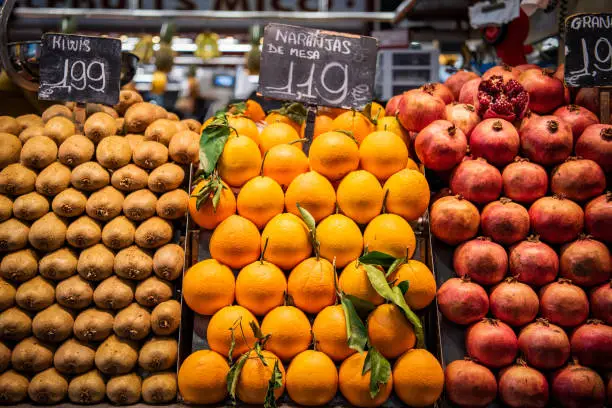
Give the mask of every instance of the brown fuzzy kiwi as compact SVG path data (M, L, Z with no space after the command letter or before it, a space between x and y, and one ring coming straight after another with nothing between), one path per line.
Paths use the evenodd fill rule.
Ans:
M117 216L121 213L124 199L124 195L117 189L111 186L107 186L91 194L86 203L86 213L91 217L101 221L108 221Z
M155 105L147 102L139 102L132 105L126 110L124 115L126 131L130 133L143 133L150 124L156 119L158 114Z
M70 382L68 388L68 396L71 402L78 404L96 404L102 402L105 396L106 390L106 386L103 378L99 371L95 369L73 378Z
M119 216L107 223L102 230L102 242L108 247L117 250L125 248L133 244L134 241L135 229L134 223L124 216Z
M199 143L200 135L197 133L189 130L176 133L170 142L169 147L169 153L171 158L176 162L183 164L197 163L199 160Z
M153 260L149 254L135 245L133 245L119 251L114 260L114 270L115 274L126 279L137 280L143 280L151 275L153 267Z
M114 317L110 312L94 308L90 308L78 314L75 320L73 331L76 338L87 343L102 341L109 337L113 332L113 327Z
M40 404L50 405L59 403L66 397L68 389L68 382L65 377L60 374L55 368L50 368L35 375L32 379L28 387L28 395L33 402Z
M168 148L159 142L151 141L144 141L135 147L132 158L135 164L142 168L151 170L160 166L168 161Z
M153 307L172 298L173 294L173 286L167 281L162 280L154 276L152 276L138 283L135 293L135 299L140 305L148 307Z
M132 303L132 304L118 312L114 319L113 330L116 335L122 338L127 338L133 340L142 340L149 334L151 327L151 320L149 311L136 303Z
M16 292L15 299L18 306L25 310L32 311L39 311L44 309L54 303L55 299L55 287L51 282L39 276L36 276L30 280L19 285Z
M73 188L68 188L54 197L51 206L54 213L61 217L76 217L82 214L85 210L87 198L83 193Z
M27 391L29 384L29 380L23 375L12 369L0 374L0 405L14 405L24 400L27 396Z
M99 222L86 215L83 215L71 223L68 227L66 233L66 239L68 244L76 248L85 248L90 247L100 242L101 238L101 230Z
M114 118L114 119L118 119L119 117L119 116L116 110L109 106L103 105L101 105L101 111L108 114Z
M105 138L116 134L116 124L115 119L107 113L101 112L97 112L92 115L85 121L83 130L86 137L90 139L95 145Z
M111 276L98 284L94 292L93 298L97 307L104 309L123 309L133 302L134 295L134 288L135 284L131 281L120 278L116 276Z
M126 165L131 161L132 151L129 143L123 136L108 136L99 142L96 149L96 160L104 167L108 169L117 169Z
M139 355L139 366L146 371L150 372L154 372L166 370L176 364L177 356L177 342L174 338L168 337L153 337L142 346Z
M156 216L148 219L139 225L135 233L135 241L141 248L157 248L169 242L172 238L173 231L172 226L168 221Z
M37 177L35 186L38 193L48 196L54 196L65 190L70 186L71 174L70 168L58 162L54 162L41 171Z
M20 154L20 160L23 165L33 169L43 169L56 160L58 152L58 148L54 140L46 136L36 136L25 142Z
M49 212L49 202L47 198L37 192L32 192L16 198L13 204L13 213L16 218L27 221L37 220Z
M4 344L5 343L0 342L0 373L5 371L7 369L11 362L11 349Z
M156 104L152 104L153 110L155 115L154 120L159 119L167 119L168 115L168 113L166 109L161 106Z
M44 135L49 137L55 141L58 146L62 144L66 139L78 132L73 121L64 117L55 117L46 122L44 130Z
M31 226L29 232L28 237L30 244L35 248L41 251L50 252L60 248L65 242L67 226L65 220L59 217L55 213L50 212L34 222Z
M58 304L71 309L76 310L85 308L90 305L93 300L93 289L90 282L87 281L78 275L76 275L58 283L55 292L55 296Z
M79 256L77 266L77 271L80 276L89 281L101 281L112 275L115 257L112 251L107 248L102 244L97 244L82 251Z
M32 320L29 315L18 307L12 307L0 313L0 340L19 341L31 335L32 331Z
M5 167L10 164L19 162L20 158L20 154L22 147L22 143L18 137L12 134L6 133L0 133L0 145L2 148L0 151L0 169Z
M146 129L144 133L144 139L148 141L155 141L163 144L167 146L174 135L177 131L177 127L175 122L168 119L157 119L149 125Z
M44 125L44 122L40 116L36 114L25 114L17 117L15 119L22 129L25 129L29 127L36 126L40 126Z
M12 307L15 303L16 288L10 283L4 279L0 278L0 311L3 311L10 307Z
M113 172L111 179L111 184L116 188L122 191L130 192L142 189L147 187L148 178L149 176L147 172L141 168L133 164L128 164Z
M32 331L35 336L43 341L54 342L61 342L68 338L72 333L74 322L73 314L67 309L57 304L53 304L44 310L37 313L32 320Z
M67 106L59 104L55 104L46 109L42 114L42 119L44 123L48 122L52 118L58 116L62 116L66 118L72 119L74 113Z
M157 198L149 189L142 189L131 193L126 197L123 203L123 213L130 219L136 221L143 221L155 215Z
M98 348L95 355L95 366L103 373L109 375L125 374L131 371L136 365L138 357L138 343L132 340L121 338L113 334L108 337Z
M89 139L82 135L73 135L64 141L60 146L58 150L58 157L59 161L68 166L75 167L83 163L90 161L94 155L95 149L94 143Z
M0 171L0 194L17 196L27 194L35 189L36 173L30 169L18 163L14 163L9 165Z
M129 90L120 90L119 102L113 107L119 115L124 115L124 114L128 108L136 103L142 102L143 100L140 94L135 91Z
M79 165L72 170L71 182L74 188L83 191L93 191L98 190L109 184L110 180L110 175L104 168L97 163L93 162L86 162Z
M181 306L179 302L175 300L168 300L157 305L153 310L151 314L151 326L153 333L159 336L165 336L170 335L178 329L181 319Z
M38 255L31 249L24 249L5 255L0 263L0 276L4 279L17 283L24 282L36 276L38 269Z
M18 135L22 128L16 120L16 119L10 116L0 116L0 132L13 134L14 135Z
M53 357L53 364L57 370L64 374L68 374L72 375L84 373L94 368L95 348L90 344L73 339L69 339L58 347Z
M10 218L13 214L13 202L9 197L2 195L0 195L0 222L5 221Z
M172 220L182 218L184 217L188 210L189 196L187 192L181 189L177 189L163 194L158 200L156 206L156 212L161 218Z
M118 405L131 405L136 403L140 400L141 394L142 380L140 376L134 373L114 377L109 380L106 387L106 395L111 402Z
M65 279L75 274L77 270L77 264L78 260L73 251L68 248L61 248L46 255L40 260L39 269L41 276L57 281Z
M129 133L125 135L125 139L130 143L130 148L131 148L133 152L137 145L138 145L144 141L144 135L140 134L129 134Z
M148 186L150 190L159 193L167 192L178 188L183 182L185 175L183 168L173 163L165 163L151 172L148 179Z
M15 251L22 249L27 245L28 236L30 229L24 223L14 218L12 218L1 223L0 224L0 252Z
M190 130L194 132L200 132L200 131L202 124L198 121L194 119L185 119L180 121L182 122L180 123L185 123L189 130Z
M142 383L142 397L144 402L148 404L166 404L175 400L177 392L177 378L176 373L168 371L166 372L162 372L154 373L144 379Z
M29 140L30 139L36 136L44 136L44 125L36 125L34 126L28 127L21 131L19 135L19 138L22 144Z
M41 341L35 337L28 337L19 342L14 348L11 357L11 363L14 368L19 371L30 372L39 372L47 369L53 365L54 349L53 345Z
M167 119L175 122L181 121L180 120L179 116L175 113L171 112L168 112L166 116Z
M124 118L120 117L122 118L116 118L115 120L116 130L117 128L116 134L119 135L125 135L125 132L124 125L125 127Z

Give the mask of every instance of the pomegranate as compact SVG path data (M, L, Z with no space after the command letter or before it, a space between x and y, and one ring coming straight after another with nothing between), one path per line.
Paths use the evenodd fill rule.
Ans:
M479 77L476 73L468 71L463 70L459 70L448 78L445 82L444 85L449 88L453 95L454 99L458 100L461 89L464 84L468 81L474 79L479 79Z
M607 325L600 320L592 319L574 330L570 338L571 348L573 355L577 357L579 362L584 365L607 370L612 369L612 326Z
M522 326L533 321L537 317L539 306L539 301L538 296L534 290L526 284L520 282L514 277L508 277L492 289L489 301L492 314L496 318L511 326L517 327Z
M518 349L517 338L511 327L504 323L496 319L484 318L479 322L475 323L468 328L466 332L465 343L468 355L488 367L500 368L509 364L515 359Z
M610 279L612 271L612 261L610 253L606 245L598 241L592 239L588 236L582 235L579 239L562 247L560 254L560 276L571 280L576 284L583 286L593 286L604 282Z
M438 171L449 170L459 163L465 156L467 149L467 139L462 130L456 127L453 123L446 120L435 120L419 132L415 140L415 150L420 161L428 168Z
M456 248L453 258L453 266L456 274L461 277L468 276L474 281L482 285L491 285L500 282L504 277L507 271L508 264L508 260L506 252L503 247L493 242L487 237L480 237L463 243Z
M566 123L554 116L542 116L532 118L520 129L519 134L523 153L532 161L547 166L554 165L562 162L568 158L572 151L573 143L573 139L570 126Z
M439 83L426 83L418 89L420 89L433 95L438 97L443 100L445 104L449 104L453 102L455 98L452 92L446 85Z
M608 191L605 194L595 198L588 203L585 208L585 222L587 231L595 238L603 241L609 244L612 243L612 228L608 227L612 224L612 192Z
M562 244L576 239L582 230L584 223L584 215L582 209L579 205L572 201L556 195L552 197L544 197L539 199L530 206L529 213L532 229L545 241L556 244Z
M502 173L502 179L504 195L517 202L529 204L546 195L548 188L548 176L546 171L542 166L530 162L528 159L516 157L514 162L505 167Z
M475 203L482 204L495 200L500 196L502 188L502 179L501 174L498 169L488 163L482 158L471 160L464 160L455 168L451 175L450 182L450 187L452 191Z
M511 247L509 251L509 270L511 275L516 276L519 281L534 286L541 286L554 281L557 276L559 268L559 260L556 252L548 245L540 241L538 236L531 235L528 239L517 244Z
M402 95L396 95L392 97L391 97L387 103L385 107L385 116L395 116L397 112L399 103L402 98Z
M445 111L445 119L453 123L457 128L461 129L469 141L473 129L481 121L475 110L474 106L469 104L463 104L454 102L446 106Z
M595 318L603 321L609 325L612 325L612 280L592 289L590 293L590 305L592 314Z
M522 205L515 203L510 199L503 197L500 200L492 202L486 205L482 211L481 216L481 226L484 235L489 236L495 241L504 245L511 245L526 238L529 233L530 224L530 220L528 212Z
M540 67L538 65L534 64L522 64L514 67L514 68L522 73L523 72L529 69L540 69Z
M597 372L587 367L574 363L567 366L553 374L551 382L551 393L553 397L559 404L562 408L588 408L603 407L606 399L604 382Z
M537 113L545 114L552 111L564 103L564 96L565 90L562 82L553 76L554 72L550 70L537 68L527 70L521 73L518 80L520 83L529 94L529 109Z
M553 323L563 327L571 327L579 325L587 319L589 311L589 303L585 292L579 287L575 285L568 279L561 278L556 281L541 288L539 293L540 301L540 314Z
M509 80L518 80L519 76L522 72L515 68L505 64L500 65L492 67L485 72L482 77L483 80L487 80L494 76L502 76L505 83Z
M460 93L458 98L458 102L462 103L475 105L477 101L478 89L480 84L482 80L481 78L477 78L466 81L461 88Z
M519 152L520 142L519 135L514 126L506 120L489 118L482 121L475 127L469 140L471 154L475 157L482 157L495 166L504 166L511 162Z
M523 118L528 107L529 101L529 95L521 85L520 83L513 79L505 81L502 76L494 76L481 82L478 88L477 100L475 104L478 112L484 119L491 118L499 118L507 120L511 122L517 119L519 120Z
M564 80L564 65L562 62L557 68L554 74L555 78L556 78L563 82Z
M462 360L456 360L447 365L445 372L445 388L447 397L452 403L462 407L486 407L496 398L497 390L497 383L494 374L486 367L475 362L471 359L467 357Z
M439 119L443 119L445 115L445 104L442 99L434 95L432 90L414 89L403 93L398 105L398 112L397 117L402 126L407 130L419 132L431 123Z
M600 103L599 88L580 88L576 94L574 104L581 106L598 115L600 114Z
M606 178L604 173L600 166L594 161L586 159L581 159L574 157L570 157L563 163L554 169L551 176L551 191L555 194L562 195L572 200L579 202L585 201L601 194L604 190L606 186Z
M445 318L455 323L467 325L480 320L486 315L489 309L489 300L486 291L479 285L470 281L468 276L461 278L450 278L440 286L437 292L437 300L439 308Z
M535 322L528 325L521 330L518 337L518 346L521 352L525 357L529 364L539 369L555 369L560 367L566 362L570 355L570 342L568 337L564 330L560 327L550 323L545 319L539 318Z
M558 117L570 125L571 127L574 143L575 143L586 127L590 126L590 125L599 123L598 117L592 112L587 109L573 104L563 106L554 111L553 115Z
M430 211L430 224L431 230L435 237L448 244L455 245L473 238L477 234L480 223L480 216L477 208L470 202L459 195L443 197L432 204Z
M612 125L596 124L587 127L578 139L575 147L576 155L586 159L592 160L602 167L606 173L612 172Z
M564 104L567 105L571 103L571 93L569 87L568 87L564 84L563 83L564 91Z
M527 109L523 118L522 118L518 127L519 133L528 122L533 118L539 117L541 116L533 112L529 109Z
M544 375L534 368L528 367L524 361L519 359L516 364L503 369L499 375L499 393L502 400L507 406L514 408L522 408L526 407L541 408L546 407L548 403L549 395L548 381Z

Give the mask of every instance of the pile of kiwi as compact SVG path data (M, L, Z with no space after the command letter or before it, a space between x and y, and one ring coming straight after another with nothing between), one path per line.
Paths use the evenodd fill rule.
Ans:
M183 248L173 242L176 222L186 215L189 196L182 188L187 164L197 161L198 124L191 120L182 122L159 106L144 102L138 93L124 89L115 107L87 104L85 123L75 123L74 104L53 105L40 116L32 114L16 117L0 116L0 221L0 405L12 405L28 400L36 404L58 404L68 401L79 404L95 404L105 401L122 406L140 401L159 404L172 402L176 397L177 330L180 323L180 304L175 299L174 282L182 276L184 260Z

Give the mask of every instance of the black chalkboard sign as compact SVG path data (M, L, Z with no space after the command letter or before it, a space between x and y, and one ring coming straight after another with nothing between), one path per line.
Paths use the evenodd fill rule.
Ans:
M112 38L59 34L52 33L43 35L40 62L40 82L38 98L44 100L86 102L113 105L119 102L121 63L121 40Z
M612 86L612 13L594 13L592 14L577 14L567 17L565 21L565 82L568 86L577 87L597 87Z
M265 27L261 58L259 82L259 91L263 96L279 99L303 102L307 104L360 109L372 100L376 68L377 50L378 46L375 38L302 27L278 24L269 24Z

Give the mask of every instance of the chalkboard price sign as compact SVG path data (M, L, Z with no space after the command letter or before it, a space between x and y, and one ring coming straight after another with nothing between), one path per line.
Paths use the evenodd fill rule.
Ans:
M121 43L120 39L76 35L56 34L45 34L42 38L42 45L40 61L40 82L38 98L44 100L86 102L113 105L119 101L121 66Z
M577 87L597 87L612 86L612 14L597 13L593 14L578 14L570 16L565 20L565 81L568 86Z
M263 96L279 99L303 102L307 104L360 109L372 100L375 75L378 43L375 38L288 25L276 24L269 24L265 27L260 66L259 91Z

